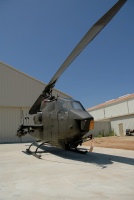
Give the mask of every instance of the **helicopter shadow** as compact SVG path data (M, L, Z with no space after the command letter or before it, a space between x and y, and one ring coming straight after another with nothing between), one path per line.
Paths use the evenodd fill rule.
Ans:
M39 151L37 152L43 155L44 153L49 153L53 155L57 156L65 160L59 161L54 161L50 160L48 161L57 162L64 162L64 163L70 160L75 161L79 161L72 164L79 165L78 164L80 163L77 163L79 162L83 163L88 163L96 165L100 167L105 168L108 166L106 165L111 165L115 162L116 162L129 165L134 166L134 160L133 158L123 157L114 155L102 154L104 153L89 152L85 154L82 154L70 151L66 151L62 149L56 147L48 146L42 146L40 149L44 151ZM43 156L42 159L43 160L45 160L45 156Z

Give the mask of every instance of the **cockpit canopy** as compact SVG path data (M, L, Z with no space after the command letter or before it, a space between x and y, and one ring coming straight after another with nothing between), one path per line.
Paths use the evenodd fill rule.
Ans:
M81 103L78 101L71 99L66 99L58 98L57 101L58 105L58 109L66 111L71 110L80 110L78 111L83 110L81 111L85 110Z
M53 101L47 100L43 100L41 104L41 110L40 108L41 112L44 108L46 109L47 107L47 111L51 111L50 112L56 109L60 110L58 111L62 111L66 112L71 110L80 111L85 111L85 110L81 103L80 102L73 99L59 98Z

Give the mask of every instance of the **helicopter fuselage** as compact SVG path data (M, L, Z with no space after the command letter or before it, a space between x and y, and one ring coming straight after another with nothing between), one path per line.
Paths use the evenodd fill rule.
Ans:
M72 99L68 99L60 98L58 96L58 98L52 101L48 100L43 100L41 104L41 108L39 112L34 116L34 125L29 125L27 126L23 125L23 128L27 128L29 129L28 133L37 139L42 141L47 142L52 145L60 147L64 149L67 149L71 147L76 147L84 141L90 134L87 134L89 130L93 129L94 122L93 118L84 108L80 102ZM32 131L29 130L30 126L32 129ZM84 137L85 135L86 134L86 138Z
M35 130L31 135L35 137L36 138L49 143L52 145L59 146L65 149L70 145L74 146L79 144L83 142L83 138L86 133L91 129L93 129L93 117L85 110L80 102L72 99L68 99L58 98L57 99L52 101L46 100L42 101L41 107L41 111L37 113L34 117L34 123L37 125L41 125L43 126L42 130L38 129Z

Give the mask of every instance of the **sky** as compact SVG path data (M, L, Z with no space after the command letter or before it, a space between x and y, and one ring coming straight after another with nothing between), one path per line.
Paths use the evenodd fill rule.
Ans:
M47 84L64 61L93 24L118 1L115 0L0 0L0 60L22 72L31 76ZM109 100L117 98L124 95L134 93L134 0L128 0L114 18L84 50L67 69L57 81L55 88L71 96L82 103L85 108L89 108Z

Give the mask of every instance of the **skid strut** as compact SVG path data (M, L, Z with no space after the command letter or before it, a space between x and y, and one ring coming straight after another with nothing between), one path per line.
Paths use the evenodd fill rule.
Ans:
M41 140L37 140L39 141L36 141L32 143L31 144L28 149L25 150L30 153L31 152L30 149L32 146L38 142L41 142Z
M93 151L94 143L94 139L92 134L87 138L85 139L84 137L82 142L82 140L80 140L73 144L70 143L69 146L68 150L71 151L78 153L85 154L89 152L92 152ZM89 150L83 149L84 148L79 148L75 147L77 143L78 144L81 146L83 142L87 142L88 141L91 140L91 146Z
M36 141L31 144L27 150L26 148L27 153L31 154L36 157L40 159L41 157L42 156L37 154L38 149L46 143L47 142L43 142L39 145L38 146L36 144L39 142L41 142L41 140L37 141ZM37 147L35 151L36 152L32 152L30 149L33 145L37 146Z
M38 157L41 158L41 155L37 155L37 152L38 148L39 148L45 144L47 142L42 142L36 149L34 154L36 154L34 156L38 158Z

